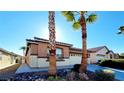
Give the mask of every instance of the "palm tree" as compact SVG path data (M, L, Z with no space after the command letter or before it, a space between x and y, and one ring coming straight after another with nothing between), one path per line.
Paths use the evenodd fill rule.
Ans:
M97 19L97 15L95 13L91 13L86 11L63 11L62 14L66 17L67 21L69 21L73 23L73 25L72 25L75 30L76 28L76 30L81 28L82 32L82 54L81 65L79 71L82 73L86 72L87 66L87 42L86 44L87 40L87 34L86 27L87 23L92 23Z
M124 33L124 26L120 26L119 29L118 35L119 34L120 34Z
M20 50L24 50L23 51L22 63L25 63L25 54L26 46L22 46L20 49Z
M23 50L23 56L26 54L24 52L26 48L27 47L23 46L19 48L21 49L19 50Z
M55 12L53 11L49 11L49 45L50 51L49 49L50 54L49 59L49 74L52 75L56 75L56 43L55 38L56 40L55 33Z

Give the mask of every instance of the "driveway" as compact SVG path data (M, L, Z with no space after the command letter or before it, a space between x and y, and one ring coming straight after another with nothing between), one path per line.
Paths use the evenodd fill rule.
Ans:
M17 69L18 69L20 65L21 64L17 63L13 65L0 70L0 80L3 80L9 78L14 75Z

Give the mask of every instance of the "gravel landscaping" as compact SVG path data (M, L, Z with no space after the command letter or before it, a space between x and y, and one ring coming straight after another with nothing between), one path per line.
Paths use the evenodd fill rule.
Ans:
M52 76L50 76L46 73L48 72L32 72L22 73L16 74L7 79L1 79L1 81L77 81L81 81L81 80L75 77L74 77L75 78L71 80L71 79L70 80L66 77L71 73L69 70L70 69L61 69L63 70L58 70L57 76L54 76L56 79L53 78L52 80ZM93 80L94 74L91 72L87 72L88 77L89 77L88 81L91 80ZM73 78L73 75L72 73L71 76L68 77L70 78Z

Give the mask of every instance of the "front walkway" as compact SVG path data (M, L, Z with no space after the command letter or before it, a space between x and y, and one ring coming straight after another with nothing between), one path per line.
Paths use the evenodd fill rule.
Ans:
M48 67L40 68L30 68L27 64L23 64L17 69L16 73L20 73L29 72L35 72L40 71L47 72L48 71ZM57 69L66 69L67 68L68 69L74 67L72 66L68 65L70 66L58 66Z
M119 70L106 67L102 67L97 65L89 64L87 69L89 70L87 71L95 72L96 70L105 69L109 69L114 71L115 73L115 79L120 80L124 80L124 70ZM22 64L18 69L16 72L17 73L30 72L35 72L40 71L47 72L48 71L48 67L44 68L31 68L26 64ZM57 69L66 69L74 67L71 65L68 66L64 66L62 67L58 66Z

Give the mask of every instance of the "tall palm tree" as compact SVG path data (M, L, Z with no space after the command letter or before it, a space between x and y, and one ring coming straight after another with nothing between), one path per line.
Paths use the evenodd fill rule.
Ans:
M75 30L76 28L76 30L81 28L82 32L82 54L81 65L79 71L82 73L86 72L87 66L87 42L86 44L87 40L87 32L86 27L87 23L92 23L97 19L97 15L95 13L91 13L86 11L63 11L62 14L66 17L67 21L70 21L74 24L72 25Z
M120 34L124 33L124 26L120 26L119 29L118 35L119 34Z
M49 49L50 54L49 59L49 74L51 75L55 75L56 73L56 43L55 38L56 40L55 31L55 12L53 11L49 11L49 45L50 51Z

